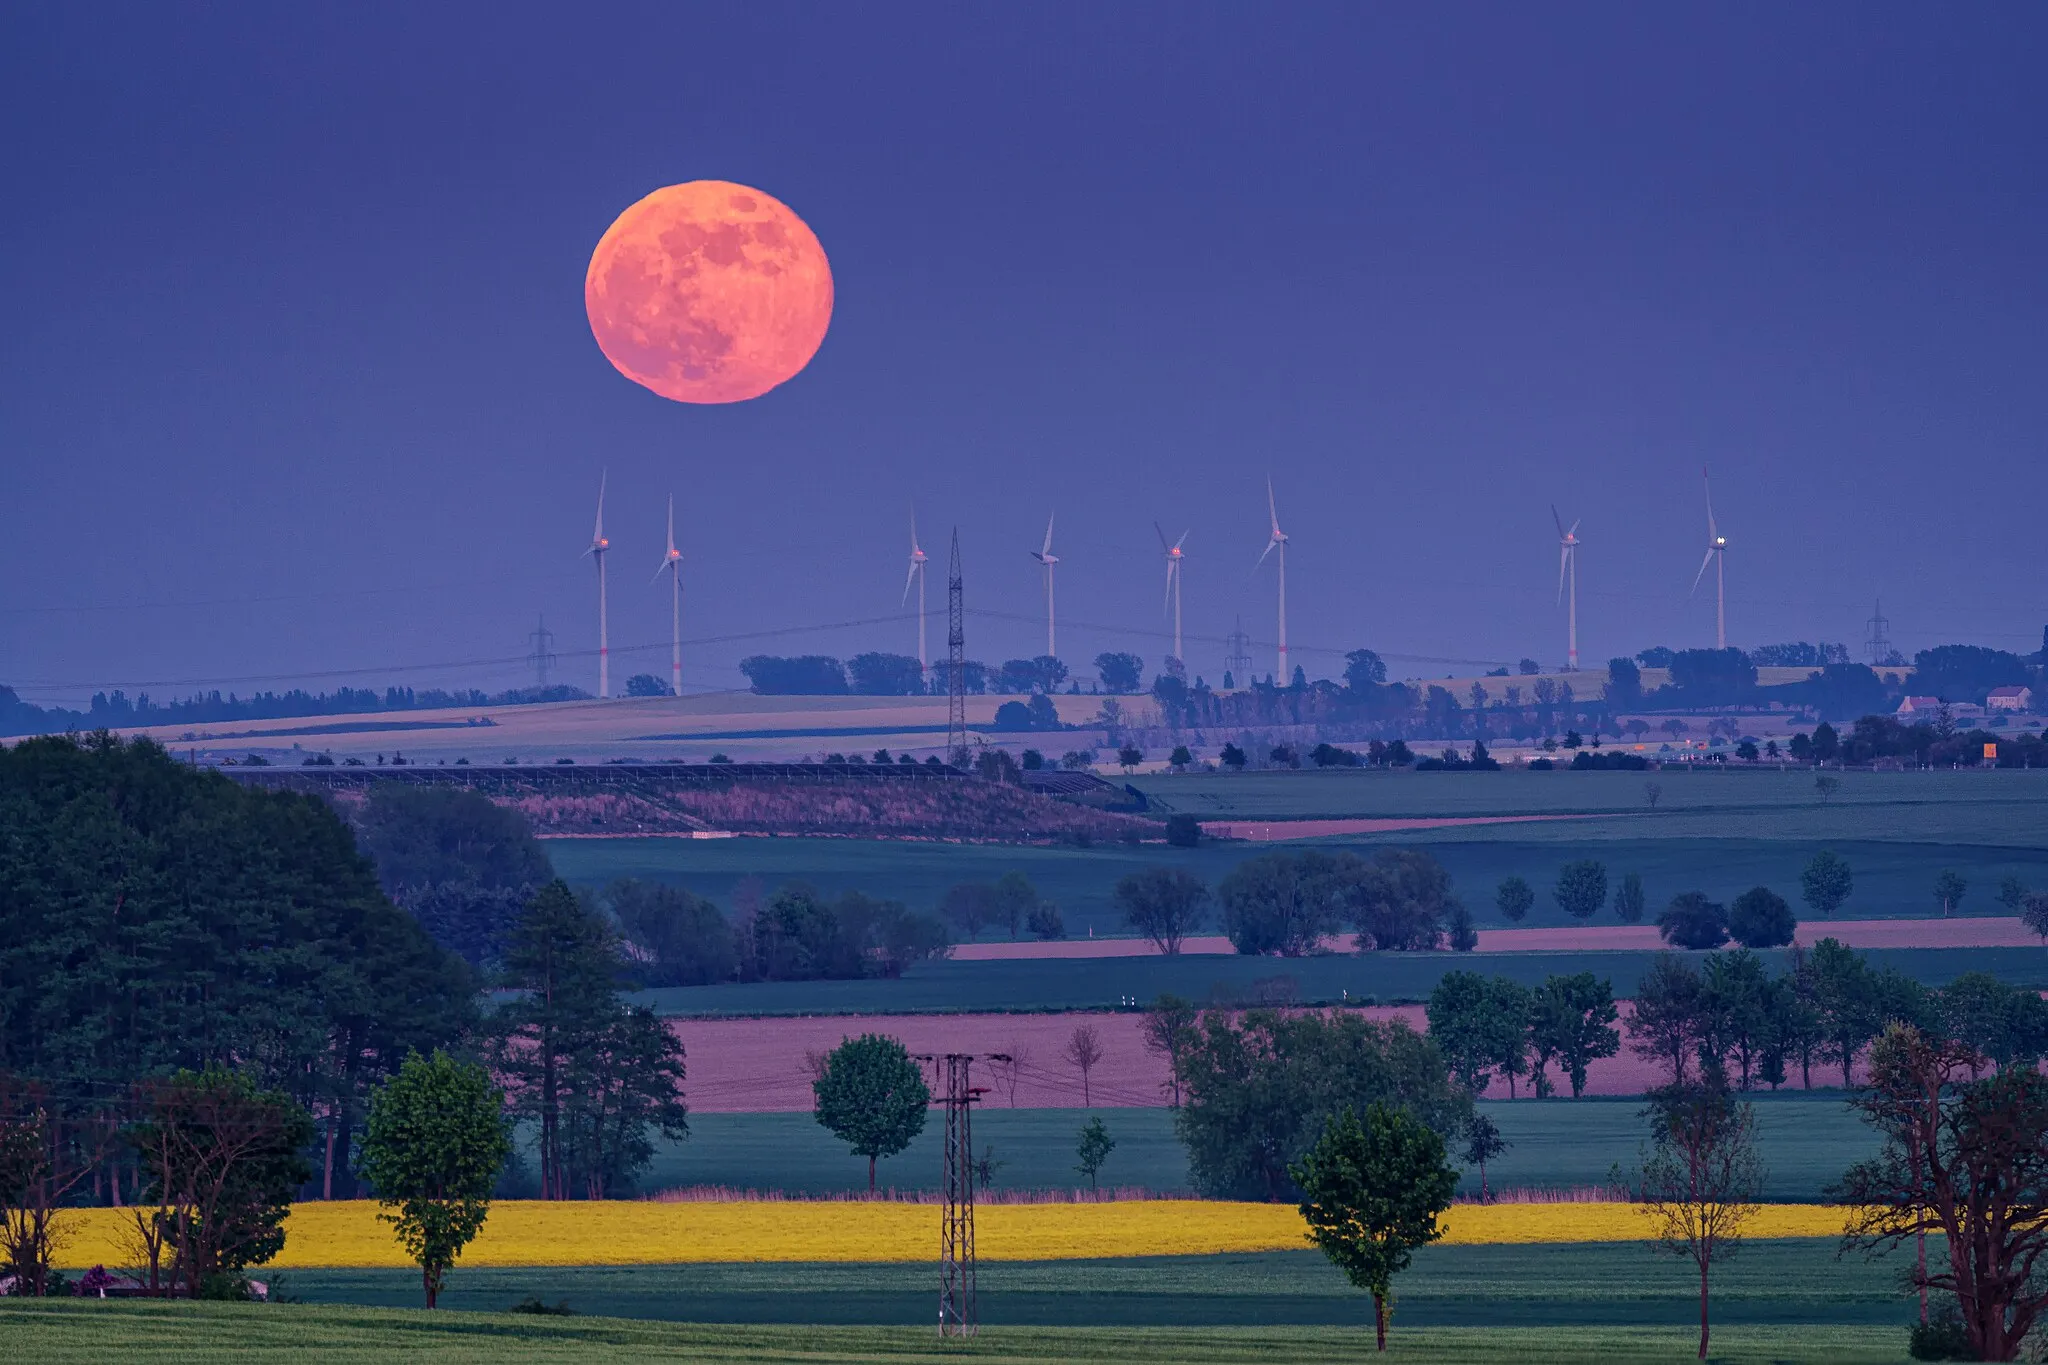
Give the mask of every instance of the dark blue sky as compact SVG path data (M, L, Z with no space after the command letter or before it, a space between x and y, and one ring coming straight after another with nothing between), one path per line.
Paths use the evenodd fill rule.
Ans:
M1291 545L1290 632L1312 674L1360 644L1397 656L1561 658L1550 503L1583 520L1582 653L1713 642L1711 601L1685 599L1705 541L1698 470L1709 462L1730 551L1730 641L1858 640L1877 593L1905 650L1956 638L2032 650L2048 615L2040 542L2048 404L2047 11L2036 5L1362 6L770 6L10 6L0 20L0 508L0 679L48 701L104 684L518 684L522 666L412 667L517 656L542 610L565 653L595 645L587 540L599 467L612 470L613 640L619 676L666 662L666 595L653 588L663 496L678 494L691 635L725 635L895 614L912 497L932 552L960 525L971 607L1029 617L970 619L971 655L1035 653L1040 585L1028 553L1058 508L1063 656L1127 646L1156 661L1163 571L1151 522L1189 528L1188 634L1273 633L1261 480L1271 471ZM618 211L656 186L708 176L759 185L806 217L835 266L837 313L811 368L762 400L718 409L667 403L617 376L590 338L580 292L590 249ZM733 685L741 653L915 647L910 623L704 646L686 666L693 684ZM1194 638L1189 662L1214 680L1223 648Z

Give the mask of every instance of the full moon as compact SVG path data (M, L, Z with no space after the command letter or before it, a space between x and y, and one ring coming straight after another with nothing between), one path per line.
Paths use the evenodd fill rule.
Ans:
M762 191L730 182L705 180L670 186L647 195L620 214L596 245L586 276L586 309L594 337L607 358L625 377L671 400L704 404L727 403L756 398L800 373L817 351L829 326L834 287L825 253L811 229L786 205Z

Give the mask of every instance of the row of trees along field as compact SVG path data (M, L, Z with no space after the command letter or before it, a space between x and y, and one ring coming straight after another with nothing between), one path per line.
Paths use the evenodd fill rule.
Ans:
M2048 1289L2032 1271L2048 1228L2041 1178L2048 1165L2048 1005L1987 975L1966 976L1937 992L1882 970L1830 939L1775 981L1742 949L1710 959L1704 973L1673 955L1660 959L1625 1030L1638 1053L1667 1063L1668 1081L1646 1095L1644 1161L1619 1175L1623 1193L1649 1212L1656 1244L1698 1270L1702 1359L1707 1354L1710 1269L1738 1249L1764 1183L1753 1112L1739 1094L1758 1080L1777 1084L1787 1058L1864 1062L1866 1083L1850 1101L1884 1141L1879 1155L1848 1169L1829 1195L1845 1207L1845 1246L1879 1252L1919 1245L1907 1282L1954 1299L1915 1333L1916 1349L1947 1332L1976 1359L2007 1359L2048 1303ZM1414 1249L1437 1238L1456 1183L1452 1154L1481 1169L1511 1143L1472 1103L1494 1075L1538 1074L1554 1059L1580 1082L1586 1060L1617 1053L1622 1041L1610 988L1589 976L1555 977L1534 991L1458 972L1432 997L1428 1035L1346 1011L1208 1010L1164 996L1147 1016L1147 1039L1170 1059L1179 1103L1174 1119L1198 1189L1207 1196L1298 1201L1315 1242L1374 1300L1383 1346L1396 1276ZM1946 1234L1930 1261L1923 1236Z
M651 1154L652 1133L686 1131L681 1044L650 1011L624 1003L625 959L610 920L553 880L531 890L504 934L488 977L445 948L385 895L347 825L318 799L249 789L178 763L149 741L122 742L104 735L30 740L0 753L0 1198L5 1252L31 1284L47 1280L48 1229L58 1209L77 1202L129 1206L165 1286L206 1293L276 1254L284 1209L293 1198L347 1196L359 1190L373 1098L412 1057L442 1054L466 1065L487 1062L512 1116L534 1140L542 1197L601 1197L623 1191ZM492 874L510 882L533 870L512 860ZM506 992L488 1012L481 1002L486 984Z

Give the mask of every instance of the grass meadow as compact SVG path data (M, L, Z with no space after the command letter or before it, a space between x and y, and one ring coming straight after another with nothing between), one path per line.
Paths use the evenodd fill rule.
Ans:
M1332 954L1290 959L1225 955L934 962L919 964L897 979L742 983L647 990L633 997L670 1016L743 1016L1108 1009L1147 1004L1165 991L1200 1001L1253 999L1261 990L1281 990L1302 1003L1398 1004L1425 1000L1441 976L1451 970L1472 970L1535 985L1552 975L1589 971L1612 982L1617 998L1628 998L1656 954L1648 952L1591 951L1465 954L1451 952ZM1875 967L1892 966L1929 985L1940 985L1969 970L1989 971L2016 984L2048 988L2048 955L2035 948L1872 948L1865 955ZM1782 968L1785 953L1775 950L1761 954L1774 972Z
M934 1297L927 1293L915 1327L799 1326L688 1324L604 1317L540 1317L504 1313L363 1308L330 1304L268 1305L181 1302L24 1300L0 1305L0 1331L19 1357L60 1365L98 1365L110 1359L170 1364L284 1359L326 1365L423 1356L450 1362L516 1362L523 1365L603 1359L723 1362L935 1362L971 1359L1020 1365L1076 1361L1112 1361L1127 1365L1196 1361L1251 1365L1286 1362L1320 1365L1353 1361L1370 1348L1370 1335L1359 1327L1011 1327L994 1323L971 1343L939 1342L932 1328ZM1522 1323L1507 1328L1396 1326L1389 1355L1399 1360L1495 1363L1692 1360L1695 1329L1681 1325L1542 1328ZM1902 1326L1802 1324L1732 1325L1714 1335L1715 1359L1730 1362L1891 1362L1904 1360ZM778 1291L785 1302L802 1302L807 1286L795 1280Z
M1940 870L1956 867L1972 883L1957 914L2003 913L1993 898L2000 879L2014 875L2036 887L2048 887L2048 853L2034 824L2031 847L1848 837L1827 839L1781 836L1712 837L1681 831L1677 816L1451 828L1317 841L1317 847L1348 848L1366 855L1385 846L1423 846L1444 863L1480 927L1506 926L1494 907L1494 889L1505 876L1521 875L1539 890L1538 902L1525 926L1572 924L1547 895L1564 863L1591 856L1606 862L1613 883L1630 871L1642 875L1652 914L1680 890L1700 890L1724 902L1754 885L1771 885L1798 907L1798 874L1812 854L1826 846L1846 857L1857 876L1856 892L1840 914L1846 918L1924 917L1939 912L1931 889ZM744 838L721 840L621 838L550 840L544 846L558 873L577 886L594 887L616 877L634 877L686 887L729 906L740 882L752 878L766 891L788 880L809 881L828 893L857 889L932 911L951 885L1021 871L1061 910L1069 937L1120 936L1127 932L1111 900L1116 880L1155 864L1184 868L1213 885L1242 860L1273 851L1274 845L1227 842L1186 850L1157 845L1027 846L817 838ZM1611 911L1592 922L1614 923Z
M763 1190L808 1196L851 1194L866 1189L866 1159L852 1156L806 1113L693 1114L689 1140L662 1144L640 1187L650 1190L694 1186ZM1091 1115L1101 1116L1117 1145L1101 1174L1103 1185L1173 1193L1189 1187L1185 1152L1173 1135L1173 1112L1164 1108L1006 1109L999 1102L974 1115L975 1146L1003 1163L992 1184L995 1190L1073 1189L1084 1180L1073 1168L1078 1131ZM1605 1185L1614 1166L1634 1164L1646 1133L1637 1098L1481 1101L1479 1107L1493 1118L1511 1149L1487 1167L1491 1189L1576 1189ZM1769 1171L1763 1195L1770 1202L1817 1202L1848 1165L1877 1150L1870 1132L1833 1091L1757 1093L1760 1152ZM935 1118L903 1154L880 1163L879 1181L898 1190L935 1191L940 1185L942 1129ZM1480 1183L1476 1170L1466 1173L1459 1193L1476 1198Z

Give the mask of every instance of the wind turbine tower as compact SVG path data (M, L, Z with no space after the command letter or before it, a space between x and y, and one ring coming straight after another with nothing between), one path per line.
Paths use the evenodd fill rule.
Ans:
M1057 658L1055 643L1055 596L1054 589L1055 567L1059 561L1058 557L1052 554L1053 516L1049 514L1048 525L1042 549L1031 554L1044 568L1046 599L1047 635L1046 655Z
M1166 557L1166 606L1170 608L1173 621L1173 660L1184 667L1186 658L1183 652L1181 586L1184 559L1183 546L1189 531L1184 530L1180 538L1169 545L1159 524L1155 520L1155 529Z
M664 571L670 573L672 578L672 692L679 699L682 694L682 672L680 634L680 571L683 558L675 543L673 512L673 495L668 501L667 542L666 553L652 581L657 581Z
M603 528L603 510L607 473L602 473L595 526L592 541L585 553L594 559L597 571L599 618L599 672L598 697L609 698L608 637L605 557L609 547Z
M1282 530L1278 521L1272 485L1268 477L1268 492L1270 527L1269 540L1257 563L1263 565L1267 556L1278 550L1277 566L1278 576L1278 630L1277 649L1278 671L1275 676L1275 686L1288 686L1292 677L1288 664L1286 617L1285 551L1289 538Z
M1579 669L1576 619L1576 557L1580 543L1576 534L1580 520L1575 520L1569 531L1564 527L1557 510L1553 504L1553 518L1559 535L1561 549L1559 587L1559 598L1564 599L1569 588L1567 670L1575 672Z
M1706 490L1706 501L1709 532L1709 545L1692 589L1695 595L1707 569L1711 565L1715 568L1717 579L1717 649L1727 649L1725 622L1725 553L1728 542L1726 537L1719 533L1712 508L1710 484L1707 480L1707 472L1703 467L1703 485Z
M911 511L911 550L909 558L909 569L902 601L907 604L910 589L914 581L919 599L919 609L917 614L918 632L918 654L921 684L929 671L926 632L926 565L928 557L918 544L914 505Z

